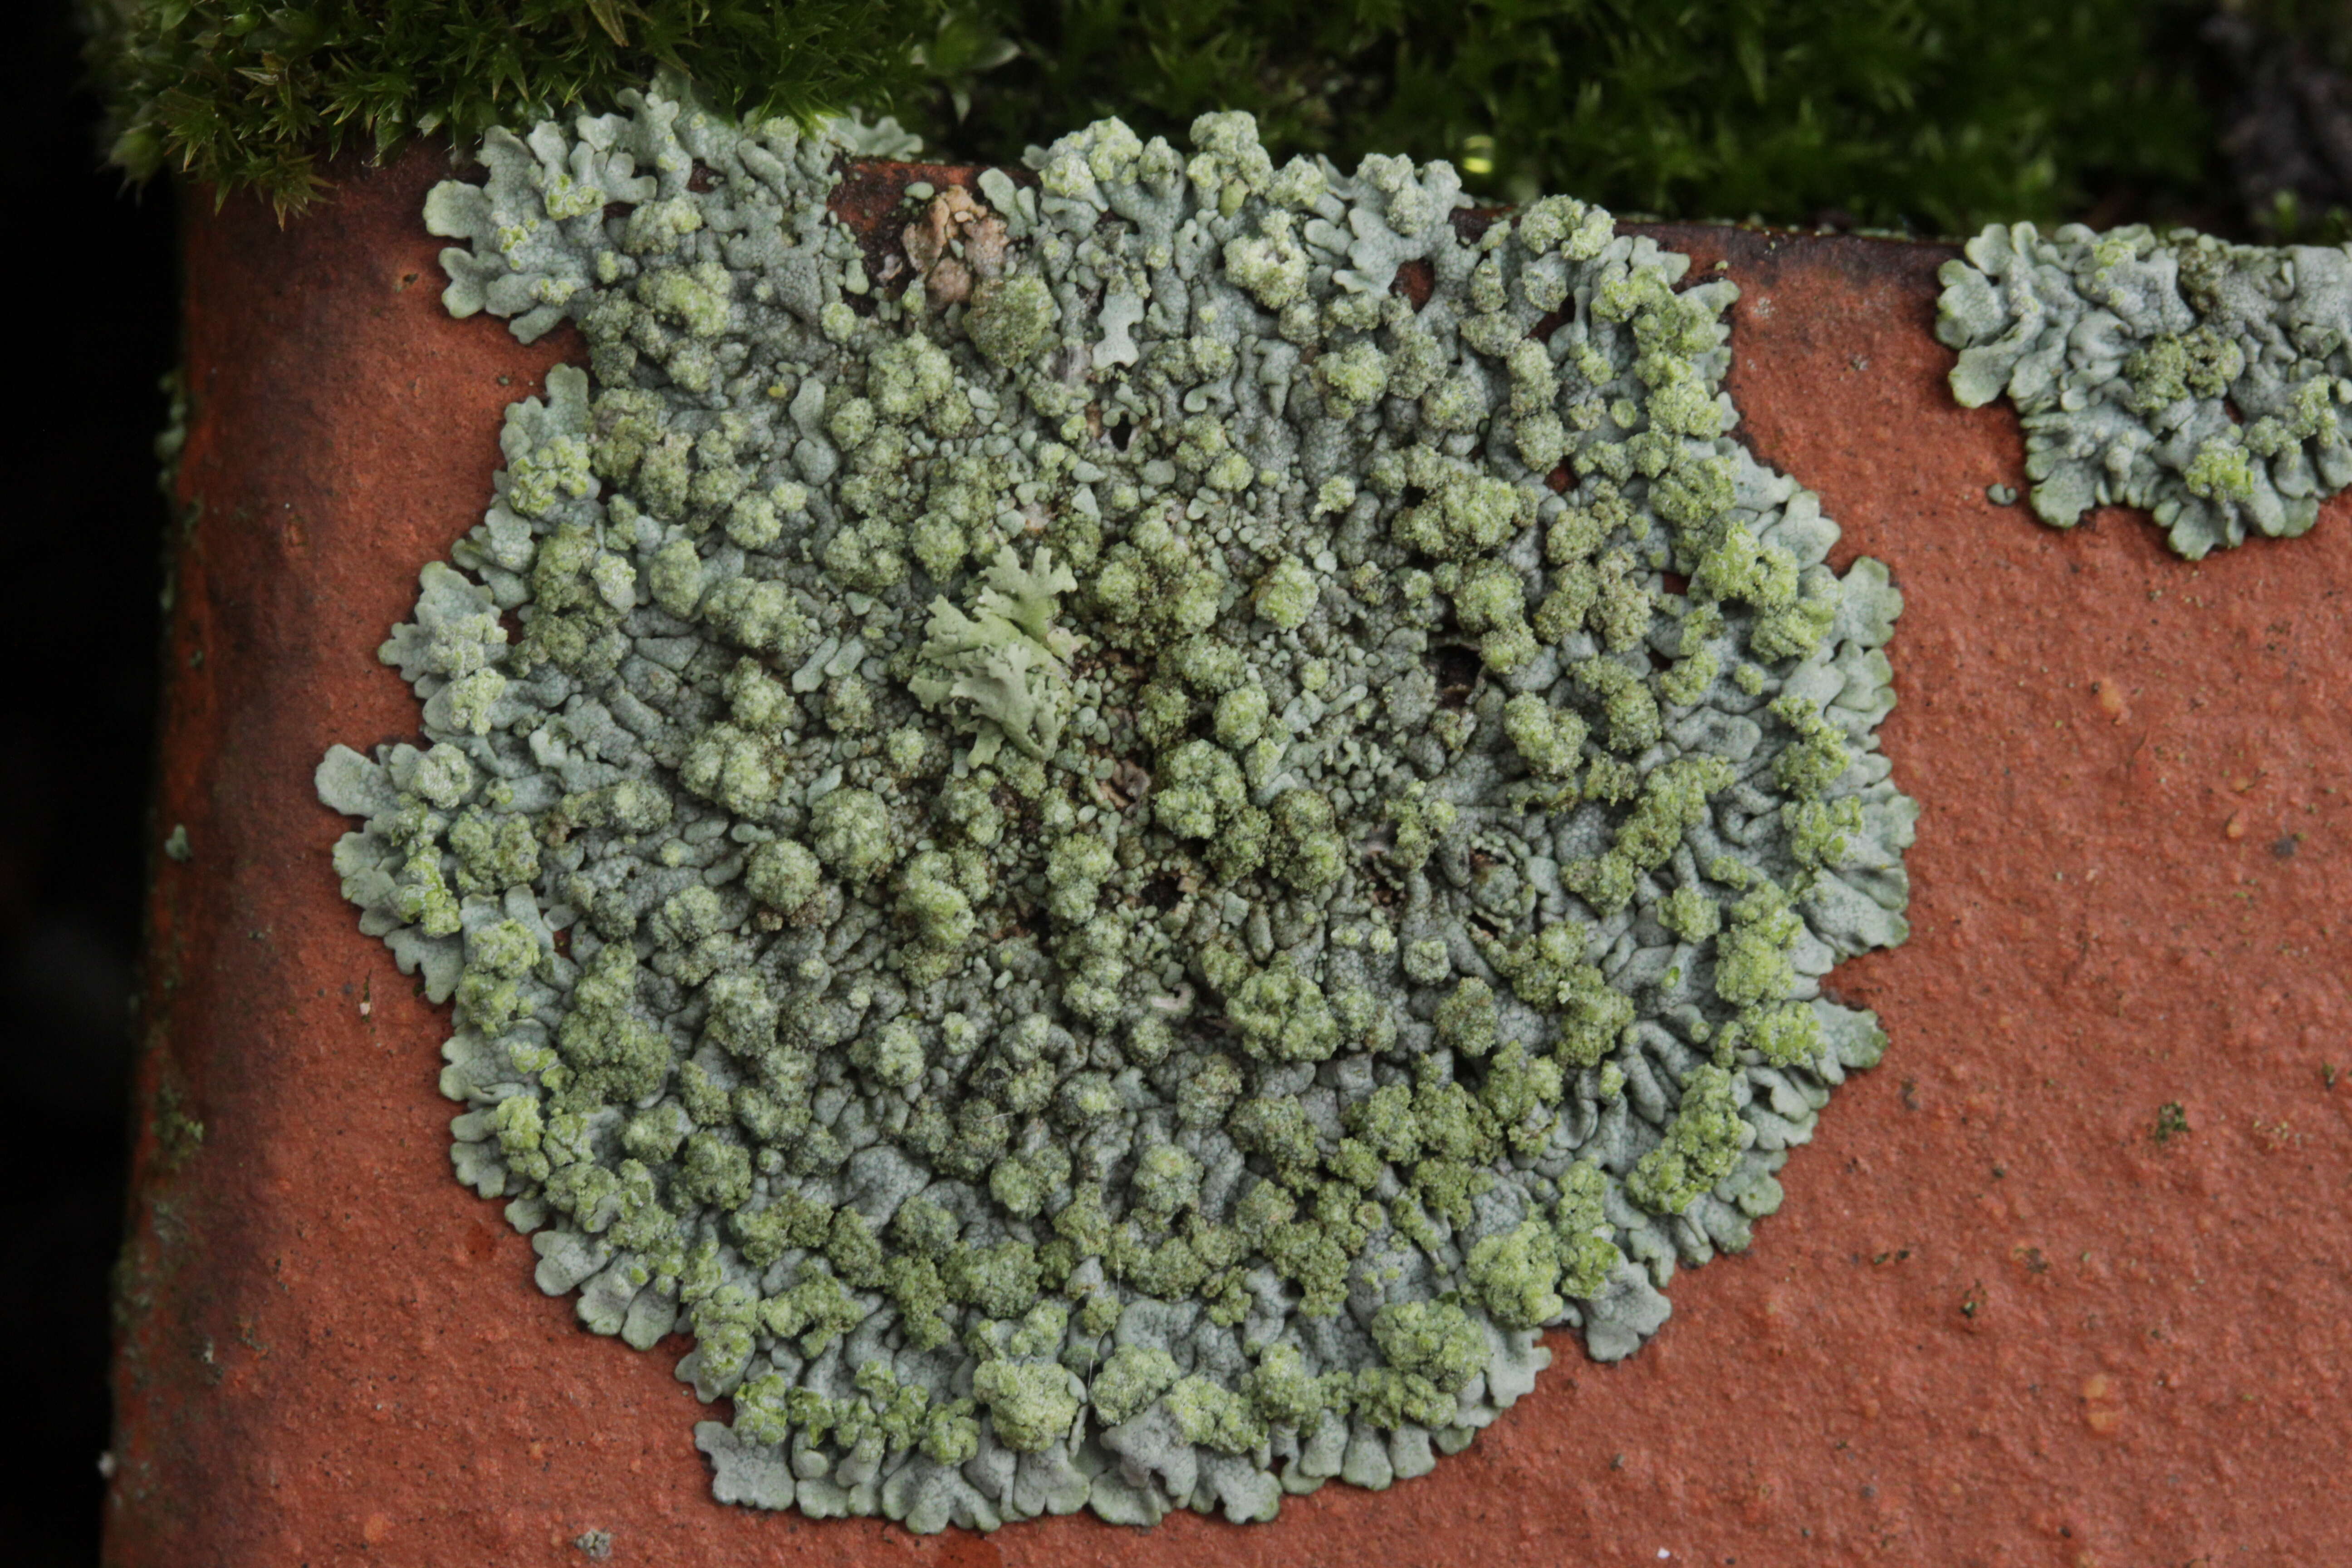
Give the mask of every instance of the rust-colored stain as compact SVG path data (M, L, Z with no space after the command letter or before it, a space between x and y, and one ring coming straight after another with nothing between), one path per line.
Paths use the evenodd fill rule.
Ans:
M815 1522L714 1505L671 1361L589 1335L530 1285L530 1247L449 1176L436 1013L341 904L327 853L344 823L311 797L311 770L327 745L413 733L414 701L373 649L412 601L415 572L477 519L488 498L499 412L564 352L442 315L435 246L414 216L438 160L418 153L386 172L350 174L332 206L282 231L252 203L194 204L186 272L194 415L180 489L200 511L180 550L157 822L188 824L194 861L158 863L133 1233L126 1258L108 1561L118 1568L584 1563L577 1535L609 1531L614 1563L1164 1568L1532 1563L2167 1565L2352 1562L2341 1471L2352 1339L2352 1061L2345 877L2352 866L2352 504L2330 505L2312 536L2185 565L2139 517L2109 512L2064 535L1985 500L1988 484L2024 485L2014 417L1951 405L1929 328L1940 248L1684 227L1654 231L1739 281L1734 385L1757 453L1821 491L1846 549L1885 559L1906 595L1885 749L1923 807L1910 944L1844 966L1834 988L1879 1010L1895 1041L1884 1065L1842 1091L1751 1252L1676 1278L1674 1322L1630 1363L1601 1369L1563 1336L1559 1364L1468 1452L1382 1495L1334 1485L1251 1528L1182 1515L1145 1534L1080 1518L918 1541L882 1522ZM163 1088L205 1132L191 1152L157 1102Z

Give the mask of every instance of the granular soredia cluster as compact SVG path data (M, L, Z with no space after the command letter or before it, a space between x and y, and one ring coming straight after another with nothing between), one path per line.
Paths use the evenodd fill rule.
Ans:
M2095 504L2147 507L2178 553L2194 560L2250 535L2296 536L2312 527L2320 501L2352 483L2352 447L2343 428L2342 405L2352 402L2352 253L2342 247L2252 248L2180 229L2165 237L2137 226L2103 233L2068 225L2050 238L2025 224L1989 227L1942 268L1937 337L1961 353L1949 382L1959 403L1977 407L2006 394L2022 416L2032 509L2047 523L2070 528Z
M429 200L457 314L489 310L527 337L574 321L590 356L509 412L496 499L382 651L424 699L424 744L329 755L320 794L367 823L336 851L347 895L457 1022L445 1050L458 1174L534 1237L541 1287L636 1347L689 1331L681 1375L733 1415L698 1428L721 1499L821 1515L882 1513L923 1531L1080 1510L1141 1524L1182 1506L1256 1521L1334 1476L1370 1488L1425 1472L1531 1387L1555 1325L1613 1360L1659 1328L1673 1269L1745 1245L1833 1085L1884 1047L1873 1016L1823 999L1817 982L1839 956L1900 941L1913 816L1875 746L1898 597L1876 563L1826 566L1837 531L1808 495L1727 437L1726 280L1681 289L1687 263L1569 199L1475 215L1445 164L1273 165L1245 116L1204 116L1187 154L1106 121L963 189L909 186L884 262L826 208L843 156L877 143L856 125L735 127L653 95L617 114L488 141L486 184L444 184Z

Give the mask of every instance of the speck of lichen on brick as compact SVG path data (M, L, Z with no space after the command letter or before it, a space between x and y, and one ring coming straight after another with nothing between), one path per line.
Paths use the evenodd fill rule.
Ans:
M634 1346L690 1332L679 1375L736 1414L697 1428L722 1501L981 1528L1077 1508L1139 1524L1182 1506L1254 1521L1334 1477L1370 1487L1425 1472L1531 1387L1553 1326L1614 1360L1661 1327L1673 1270L1743 1246L1833 1086L1884 1048L1874 1020L1819 994L1836 958L1901 940L1913 812L1876 748L1897 595L1876 563L1829 570L1835 525L1728 437L1727 283L1562 197L1461 238L1459 183L1444 164L1273 165L1245 116L1204 116L1187 153L1106 121L1040 152L1034 189L992 174L907 228L916 277L878 284L824 199L855 124L730 126L656 95L614 114L486 142L487 182L433 193L453 311L503 315L526 338L574 321L590 355L509 411L496 499L383 648L423 699L425 743L328 756L320 795L365 822L335 853L362 921L456 1016L445 1053L457 1173L533 1237L540 1286ZM1407 262L1432 280L1418 306L1389 287ZM2224 456L2200 475L2217 494L2241 482Z

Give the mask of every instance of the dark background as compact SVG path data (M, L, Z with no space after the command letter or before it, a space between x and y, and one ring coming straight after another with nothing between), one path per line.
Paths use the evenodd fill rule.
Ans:
M16 312L10 335L19 413L5 422L0 520L8 601L0 626L0 1225L13 1266L0 1272L0 1380L26 1447L0 1471L0 1563L38 1568L94 1562L103 1491L99 1459L108 1442L109 1285L121 1225L133 992L146 863L161 839L147 816L163 512L152 443L167 405L157 384L177 354L173 192L167 180L133 191L102 164L97 98L86 87L68 3L50 0L20 11L0 68L15 114L0 150ZM2237 237L2341 239L2352 227L2352 88L2344 7L2316 7L2334 23L2300 45L2246 18L2257 4L2226 4L2173 34L2169 66L2194 76L2210 151L2203 172L2158 189L2121 175L2093 184L2076 215L2098 224L2183 217Z
M32 1568L94 1562L102 1491L98 1460L108 1441L109 1277L121 1226L130 1000L139 939L151 746L163 511L152 445L165 410L157 382L174 360L176 322L172 192L163 181L133 195L99 163L95 100L81 89L77 41L63 5L43 4L12 16L3 71L12 115L0 146L0 198L12 268L10 350L18 413L6 416L0 512L8 604L0 626L0 1226L10 1261L0 1272L0 1389L24 1447L0 1469L0 1562Z

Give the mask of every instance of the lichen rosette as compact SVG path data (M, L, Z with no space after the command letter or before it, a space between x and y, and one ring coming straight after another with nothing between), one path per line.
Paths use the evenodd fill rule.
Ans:
M1271 163L1245 116L1204 116L1188 154L1106 121L951 195L915 187L885 265L825 207L844 153L893 148L857 124L735 126L655 95L617 114L486 142L487 181L433 193L454 311L579 326L590 355L509 411L496 500L383 649L424 700L424 743L330 754L320 795L365 822L335 856L362 920L456 1016L446 1070L458 1174L534 1237L540 1286L637 1347L690 1331L680 1375L733 1415L697 1429L723 1500L975 1527L1078 1508L1142 1524L1183 1505L1255 1521L1333 1476L1370 1488L1424 1472L1532 1386L1555 1326L1613 1360L1659 1328L1674 1268L1744 1247L1832 1087L1883 1049L1875 1020L1820 993L1837 957L1900 940L1913 816L1876 747L1898 596L1877 563L1826 564L1837 531L1810 496L1731 440L1724 311L1737 292L1573 200L1475 214L1445 164Z

